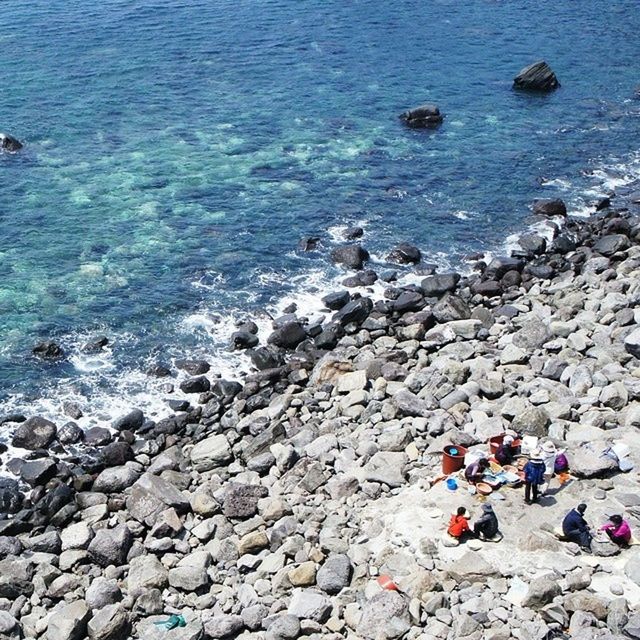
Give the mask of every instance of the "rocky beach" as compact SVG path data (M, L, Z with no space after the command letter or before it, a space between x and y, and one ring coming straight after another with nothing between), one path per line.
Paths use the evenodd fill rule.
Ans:
M343 289L325 297L326 319L321 324L296 307L276 320L266 344L260 344L253 321L239 323L233 346L248 350L255 370L241 382L221 379L206 361L187 359L155 366L147 375L166 378L168 391L176 389L172 417L153 422L138 409L86 434L72 422L57 425L37 415L2 416L3 429L12 429L13 450L2 453L9 475L0 479L0 638L60 640L143 638L149 640L266 639L547 640L553 638L612 640L640 638L640 547L595 542L590 554L554 535L566 512L583 501L594 530L613 512L625 515L637 536L640 525L639 467L623 472L605 450L621 441L629 447L631 462L640 462L640 223L637 192L629 191L598 201L590 218L571 218L562 201L538 201L532 211L544 221L545 235L524 234L512 255L486 260L471 256L469 274L441 273L422 262L419 249L406 243L392 250L395 262L414 263L420 284L398 287L392 273L370 270L356 230L350 230L351 241L333 251L332 259L352 269ZM561 485L554 477L539 504L525 505L522 488L505 487L486 497L470 493L461 477L456 492L448 489L442 474L442 449L449 444L487 452L487 440L507 430L554 442L569 458L571 479ZM499 542L473 540L457 546L444 534L450 514L462 504L475 519L486 501L494 506L504 538ZM373 298L370 285L385 280L383 297ZM59 357L55 344L43 345L40 356ZM66 415L82 412L69 403Z

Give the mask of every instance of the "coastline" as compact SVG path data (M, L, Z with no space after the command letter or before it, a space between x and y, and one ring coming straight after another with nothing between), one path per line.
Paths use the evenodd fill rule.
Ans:
M640 605L640 555L636 546L613 556L586 556L551 535L565 511L584 499L597 518L613 508L626 512L638 530L638 471L622 473L596 450L620 439L629 445L637 464L640 448L634 437L640 424L640 345L637 304L640 263L640 222L636 204L619 196L588 220L567 218L551 243L525 233L519 256L496 258L468 274L425 274L420 284L397 288L389 281L382 299L339 293L324 301L334 311L329 325L300 325L294 316L283 316L268 341L275 348L253 355L260 368L241 384L212 377L202 361L184 362L189 401L171 417L152 423L136 410L112 423L116 438L88 457L75 448L73 428L55 429L41 419L15 423L31 453L10 465L32 489L22 500L14 483L3 481L0 494L11 515L0 521L0 593L15 624L8 637L70 638L157 637L154 623L169 613L183 614L187 627L161 633L170 638L291 638L295 637L412 638L540 638L569 629L570 637L623 637L634 606ZM478 498L460 491L452 496L440 481L440 452L445 444L482 448L487 439L510 427L566 448L575 479L541 504L525 508L519 491L505 490L506 500L494 503L505 535L503 543L445 547L442 534L454 500L477 512ZM391 574L400 591L385 591L376 584L378 574ZM248 322L238 338L249 342L256 328Z

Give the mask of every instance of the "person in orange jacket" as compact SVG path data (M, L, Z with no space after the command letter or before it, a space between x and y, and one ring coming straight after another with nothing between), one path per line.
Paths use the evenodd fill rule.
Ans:
M447 532L451 536L459 540L467 533L470 533L470 529L469 525L465 507L458 507L456 514L452 514Z

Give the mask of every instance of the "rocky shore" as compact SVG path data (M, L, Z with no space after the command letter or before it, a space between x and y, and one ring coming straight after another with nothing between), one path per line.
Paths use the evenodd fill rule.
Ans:
M611 513L623 513L637 533L640 527L640 477L636 468L624 474L602 451L616 441L626 442L636 463L640 458L640 222L631 197L628 209L603 201L590 219L549 218L551 239L525 233L513 255L475 263L473 274L437 273L422 264L417 248L402 244L394 253L397 261L417 264L425 275L419 286L396 287L393 276L365 269L368 253L354 243L334 252L333 260L360 270L323 301L332 313L324 324L304 319L297 309L276 321L267 345L260 346L255 324L246 321L232 337L235 347L248 350L256 370L241 383L216 378L207 362L184 360L173 364L190 375L179 386L189 400L175 399L173 416L154 423L137 410L85 435L73 422L58 426L38 416L6 416L1 420L25 455L4 462L14 477L0 478L0 637L71 640L264 638L270 640L299 638L520 640L640 638L640 546L621 550L603 544L590 555L552 535L567 510L584 501L594 526ZM482 499L461 489L451 493L441 480L441 452L446 443L478 448L507 428L554 441L568 455L574 480L562 486L552 483L541 503L525 507L521 489L505 489L491 498L505 538L499 543L473 541L455 548L442 538L450 512L462 504L478 515ZM533 209L539 216L565 216L564 202L543 201ZM373 300L364 288L381 278L389 282L382 299ZM172 368L160 364L148 373L171 380ZM182 616L173 630L157 624L173 614ZM382 589L378 577L388 575L396 588ZM65 413L78 416L80 408L69 405Z

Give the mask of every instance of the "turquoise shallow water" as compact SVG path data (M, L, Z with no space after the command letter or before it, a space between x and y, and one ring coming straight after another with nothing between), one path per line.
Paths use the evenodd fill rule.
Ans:
M629 180L637 167L640 102L633 99L638 76L640 15L636 0L527 2L437 0L432 2L290 2L260 1L178 2L174 0L105 1L95 5L71 0L5 1L0 8L2 102L0 127L27 143L21 154L0 157L0 395L10 408L54 393L55 386L83 399L126 392L119 384L148 359L196 350L209 353L217 339L216 319L258 310L291 291L337 273L325 259L333 241L327 230L343 224L364 223L366 245L378 256L402 239L417 243L430 261L454 263L468 251L497 250L506 236L530 224L528 206L535 197L561 195L579 212L609 185ZM513 93L510 80L525 65L543 57L554 67L563 88L548 97ZM426 101L436 101L447 115L443 128L431 133L403 129L396 115ZM29 357L31 346L41 337L54 337L65 346L71 360L46 366ZM109 334L115 346L106 359L88 363L77 355L77 345L98 331ZM294 251L300 236L321 235L324 252L303 256Z

